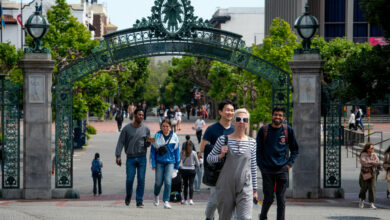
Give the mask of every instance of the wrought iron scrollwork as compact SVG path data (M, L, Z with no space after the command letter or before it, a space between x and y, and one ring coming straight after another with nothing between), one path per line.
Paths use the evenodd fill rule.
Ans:
M21 88L19 84L14 83L7 79L6 80L3 75L0 80L1 80L1 107L2 115L1 113L2 121L2 146L3 150L2 171L2 188L20 188L20 118L21 92Z

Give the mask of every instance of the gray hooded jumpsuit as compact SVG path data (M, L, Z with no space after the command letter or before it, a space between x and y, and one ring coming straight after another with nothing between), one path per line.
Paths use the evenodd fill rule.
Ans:
M240 155L235 154L230 147L226 155L226 159L216 184L216 193L218 204L219 220L230 220L235 209L237 214L237 220L247 220L252 219L253 197L253 192L251 172L251 149L249 146L244 153Z

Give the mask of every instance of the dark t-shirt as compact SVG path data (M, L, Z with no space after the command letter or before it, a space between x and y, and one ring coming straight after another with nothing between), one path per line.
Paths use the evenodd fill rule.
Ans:
M234 131L234 125L231 125L229 129L225 129L219 122L217 122L207 128L204 134L202 139L209 141L211 145L214 145L218 138L219 137L223 135L229 135L233 133Z

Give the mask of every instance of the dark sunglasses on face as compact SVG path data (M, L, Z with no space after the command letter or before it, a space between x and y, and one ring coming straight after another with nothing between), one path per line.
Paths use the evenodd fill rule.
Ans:
M249 122L249 118L245 117L241 118L242 117L235 117L235 121L238 123L242 121L244 123L248 123Z

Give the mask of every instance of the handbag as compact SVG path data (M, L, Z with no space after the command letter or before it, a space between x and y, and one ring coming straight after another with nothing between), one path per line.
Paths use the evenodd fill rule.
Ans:
M161 146L157 149L157 154L160 156L162 156L166 154L168 150L168 145L172 137L171 135L168 141L165 145Z
M368 173L362 173L362 176L363 180L368 180L374 177L372 176L371 172L366 172Z

